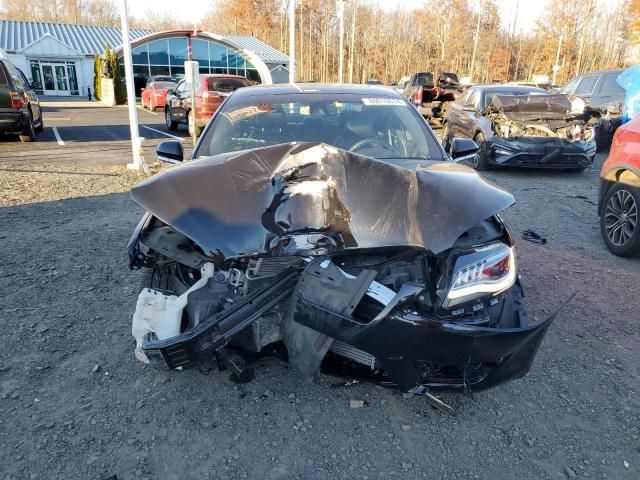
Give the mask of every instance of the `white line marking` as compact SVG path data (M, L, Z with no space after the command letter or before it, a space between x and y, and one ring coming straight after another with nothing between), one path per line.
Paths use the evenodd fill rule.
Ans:
M162 131L152 128L147 126L141 125L141 127L169 137L173 138L182 142L184 140L181 138Z
M64 141L62 140L60 135L56 127L53 127L53 132L59 145L65 145Z
M159 114L150 110L147 110L143 108L140 106L135 106L140 110L154 115L158 115Z

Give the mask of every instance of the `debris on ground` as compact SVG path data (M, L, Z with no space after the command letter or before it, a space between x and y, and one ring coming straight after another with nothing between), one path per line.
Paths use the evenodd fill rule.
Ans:
M523 231L523 239L533 243L541 244L545 244L547 243L547 239L543 237L542 237L534 231L530 229Z

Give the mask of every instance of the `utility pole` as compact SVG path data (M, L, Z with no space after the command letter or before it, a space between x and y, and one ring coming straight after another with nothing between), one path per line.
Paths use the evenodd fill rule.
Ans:
M553 72L552 81L552 85L556 85L556 79L557 73L560 69L559 64L559 59L563 40L564 32L560 35L556 56L556 60L555 63L552 68Z
M289 0L289 68L289 83L295 83L296 74L295 45L295 0Z
M337 12L339 20L339 68L338 83L341 84L343 83L344 73L344 0L337 0Z
M127 168L135 170L143 169L148 170L142 156L142 143L139 134L136 106L135 92L130 42L129 38L128 9L127 0L121 0L120 5L121 23L123 46L123 53L125 65L125 75L129 116L130 130L132 146L133 163L127 164Z

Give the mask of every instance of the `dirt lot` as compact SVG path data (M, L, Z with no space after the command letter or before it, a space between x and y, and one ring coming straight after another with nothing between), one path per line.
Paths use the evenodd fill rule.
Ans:
M459 412L453 417L432 409L425 401L363 383L347 387L336 378L323 376L319 384L305 384L279 360L266 358L258 368L256 380L244 386L234 385L225 373L161 372L146 369L133 358L130 320L136 299L138 275L127 268L126 243L142 211L129 198L127 188L143 177L122 168L130 156L125 109L53 103L46 108L47 129L34 146L7 141L0 144L0 292L3 335L0 352L0 479L103 479L117 473L118 479L254 478L313 479L381 479L396 478L489 479L640 478L640 334L640 261L618 259L608 254L599 237L595 207L597 196L597 169L580 174L507 171L488 173L489 178L514 193L518 203L504 214L519 247L519 259L529 312L535 318L542 319L574 292L579 293L553 324L528 377L470 397L451 394L440 395ZM546 246L522 241L521 232L529 227L548 239ZM140 112L140 122L163 132L162 117ZM149 153L163 136L147 129ZM349 399L365 400L365 408L350 409ZM55 125L64 145L59 145L52 130Z

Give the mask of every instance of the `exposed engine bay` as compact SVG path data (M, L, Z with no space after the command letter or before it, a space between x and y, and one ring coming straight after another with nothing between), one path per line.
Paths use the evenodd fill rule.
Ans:
M492 127L496 135L504 139L519 139L523 137L545 137L558 138L569 142L584 141L590 142L594 139L594 127L598 120L599 115L584 106L574 105L567 95L561 94L552 94L544 95L535 94L531 95L495 95L486 110L486 115L493 123Z
M130 267L143 269L142 291L139 295L132 328L138 360L163 368L200 367L211 360L243 381L251 378L248 367L250 355L277 343L284 343L289 363L305 378L316 378L328 354L365 368L383 384L418 393L441 388L461 390L482 389L525 375L555 314L542 322L530 324L524 308L513 243L498 213L513 204L513 197L463 166L438 162L413 171L319 144L292 143L207 158L169 169L133 188L131 197L148 211L139 224L129 244Z

